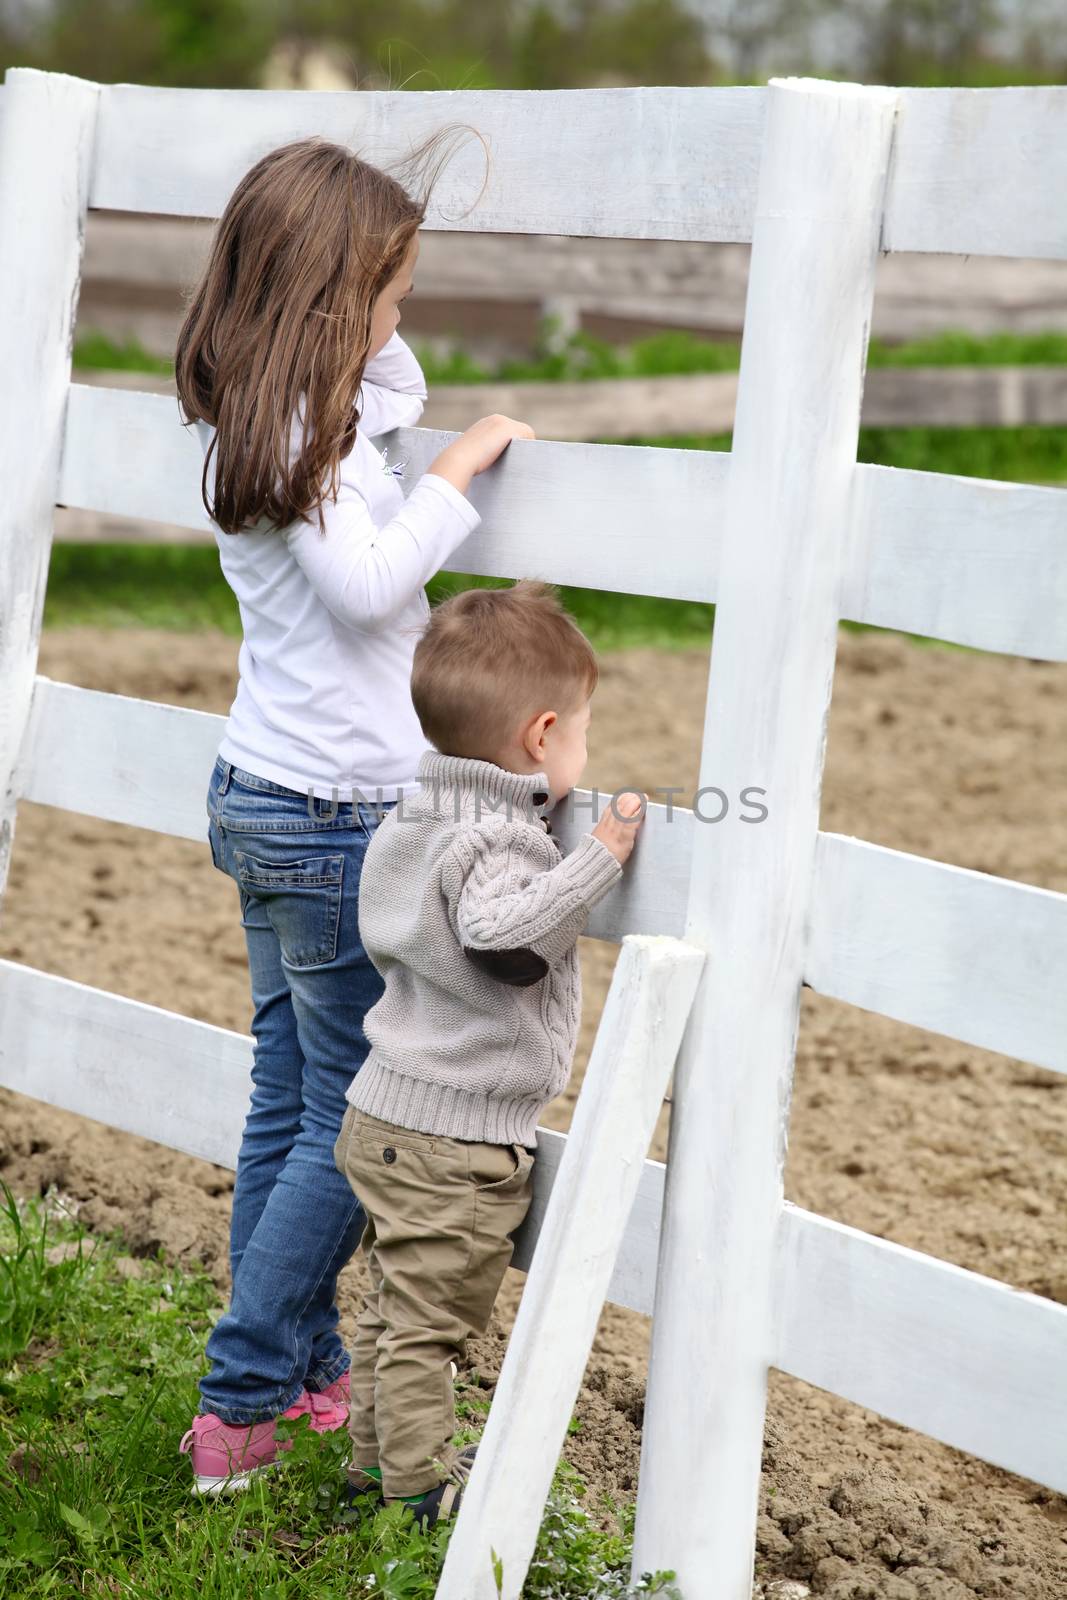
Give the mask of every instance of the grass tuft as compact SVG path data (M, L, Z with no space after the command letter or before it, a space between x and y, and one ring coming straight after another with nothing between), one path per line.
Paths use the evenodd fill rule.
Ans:
M558 319L547 315L540 320L529 358L504 358L492 365L477 361L466 349L459 334L450 346L441 348L413 335L409 341L431 388L438 385L640 377L737 370L740 363L740 339L716 339L683 329L667 329L624 343L609 342L584 329L572 333L557 343ZM1056 330L979 335L963 330L950 330L894 344L875 337L869 341L868 366L925 366L1055 364L1067 362L1067 332ZM139 370L160 375L173 375L174 360L149 353L135 338L119 344L101 332L87 331L74 342L73 364L76 369Z
M0 1181L0 1593L26 1600L132 1597L171 1600L291 1600L310 1595L326 1600L432 1600L451 1530L416 1531L408 1508L393 1505L358 1523L338 1523L348 1435L315 1436L304 1418L281 1426L294 1440L282 1466L233 1499L199 1500L190 1494L190 1465L176 1450L196 1408L205 1337L222 1307L206 1273L178 1269L162 1256L131 1262L118 1235L92 1238L54 1200L21 1202ZM667 1573L628 1583L633 1508L605 1503L587 1511L585 1485L562 1463L555 1478L533 1566L523 1592L525 1600L620 1600L641 1595L677 1596ZM485 1405L460 1407L464 1422L478 1418Z

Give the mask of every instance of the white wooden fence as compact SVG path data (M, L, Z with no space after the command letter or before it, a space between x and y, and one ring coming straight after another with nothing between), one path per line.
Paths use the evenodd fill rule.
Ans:
M622 887L593 912L589 933L623 945L571 1137L543 1133L536 1202L520 1246L523 1266L542 1236L489 1426L439 1591L441 1600L493 1597L492 1552L503 1562L503 1595L515 1600L602 1294L654 1317L634 1568L675 1567L686 1600L746 1600L750 1593L767 1373L772 1365L1029 1478L1067 1493L1067 1308L783 1203L782 1176L801 985L949 1037L1067 1072L1067 896L818 831L819 794L839 616L1041 659L1067 660L1067 497L1060 491L856 465L855 452L875 267L880 249L1067 257L1067 89L894 90L788 79L761 89L642 88L548 92L394 93L207 92L104 86L21 68L7 72L0 139L0 482L0 889L22 798L203 841L203 793L223 719L52 682L35 671L55 504L201 526L199 446L178 424L173 400L71 384L70 348L86 207L217 216L239 175L270 146L316 131L344 140L381 163L442 122L460 116L488 134L494 163L483 203L458 225L470 230L753 242L733 454L520 441L472 489L485 521L453 558L458 570L717 602L700 783L768 791L761 826L700 826L692 811L653 804ZM0 1083L213 1161L234 1165L249 1083L250 1038L6 961L0 963ZM427 227L451 226L482 181L480 143L451 165ZM677 1068L668 1166L637 1160L670 1064ZM397 433L418 477L449 435L413 428ZM517 1484L511 1433L534 1458L523 1488L501 1498L493 1478ZM578 808L559 832L565 848L590 821Z

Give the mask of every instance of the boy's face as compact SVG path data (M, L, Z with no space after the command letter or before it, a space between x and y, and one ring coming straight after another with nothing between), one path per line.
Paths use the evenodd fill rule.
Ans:
M585 698L576 709L564 714L544 713L535 726L538 731L534 757L548 774L550 787L549 807L553 806L574 788L583 773L587 760L586 736L591 717L591 698Z

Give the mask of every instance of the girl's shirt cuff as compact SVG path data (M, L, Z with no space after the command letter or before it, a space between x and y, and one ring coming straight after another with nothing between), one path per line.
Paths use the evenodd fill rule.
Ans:
M446 498L463 519L469 530L473 530L482 520L481 514L469 499L450 482L442 476L431 471L427 471L422 474L416 486L427 484Z

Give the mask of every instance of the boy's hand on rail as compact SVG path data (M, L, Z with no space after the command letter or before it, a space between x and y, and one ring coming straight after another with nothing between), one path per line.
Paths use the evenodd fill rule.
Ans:
M647 807L647 795L640 791L625 791L610 801L592 832L616 857L623 865L632 852L638 830L642 824Z

